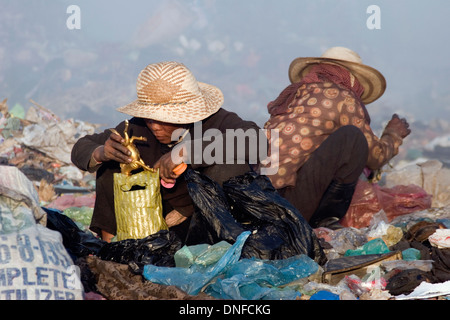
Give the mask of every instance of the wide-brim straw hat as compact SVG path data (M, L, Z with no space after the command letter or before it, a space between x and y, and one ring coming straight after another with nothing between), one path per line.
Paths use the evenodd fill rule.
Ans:
M131 103L121 107L117 108L118 111L135 117L150 119L173 124L184 124L193 123L204 119L217 112L221 107L224 101L223 94L219 88L202 82L198 82L190 70L184 64L176 62L170 61L147 65L140 73L137 80L137 95L138 99Z
M289 68L289 76L291 83L299 82L309 71L308 67L314 64L325 63L337 64L346 68L353 74L364 88L364 92L361 97L363 103L368 104L376 100L382 96L386 88L386 81L383 75L377 70L362 63L361 57L355 52L347 48L341 47L333 47L324 52L324 54L320 57L303 57L293 60Z

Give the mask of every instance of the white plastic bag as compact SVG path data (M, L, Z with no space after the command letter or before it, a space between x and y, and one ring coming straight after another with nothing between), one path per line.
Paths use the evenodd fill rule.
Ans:
M450 248L450 229L438 229L431 235L430 235L428 239L430 243L431 244L436 247L441 248Z

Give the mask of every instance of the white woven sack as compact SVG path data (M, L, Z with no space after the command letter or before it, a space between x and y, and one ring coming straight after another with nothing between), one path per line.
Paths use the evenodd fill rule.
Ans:
M62 237L60 233L49 229L41 224L36 222L37 218L42 221L43 217L39 212L39 203L36 203L37 193L30 181L15 167L0 166L0 300L83 300L83 290L78 271L71 258L62 243Z

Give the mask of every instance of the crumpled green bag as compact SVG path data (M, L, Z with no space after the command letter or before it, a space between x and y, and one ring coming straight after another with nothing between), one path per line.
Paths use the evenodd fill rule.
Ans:
M168 227L162 215L162 204L160 190L160 185L159 170L150 171L146 170L129 176L121 173L114 173L114 199L117 228L117 240L134 239L142 239L161 230L168 230Z

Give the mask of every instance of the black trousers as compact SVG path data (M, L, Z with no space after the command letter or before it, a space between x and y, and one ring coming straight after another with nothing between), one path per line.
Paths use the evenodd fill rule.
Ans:
M332 134L313 152L308 160L298 171L295 187L288 187L279 189L279 193L289 201L297 208L307 221L311 221L328 186L333 182L341 184L355 184L363 171L368 158L368 144L366 139L361 130L354 126L349 125L340 128Z

